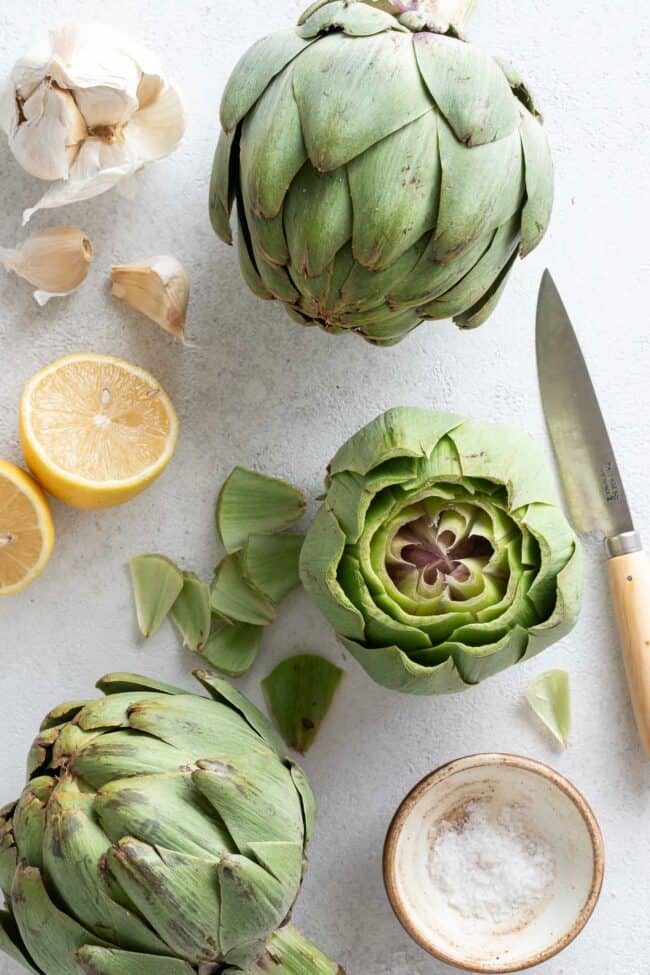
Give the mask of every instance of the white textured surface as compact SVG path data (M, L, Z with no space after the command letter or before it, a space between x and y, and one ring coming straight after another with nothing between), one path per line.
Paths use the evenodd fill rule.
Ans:
M112 195L36 219L38 227L62 221L80 223L95 243L97 263L80 293L39 310L23 282L0 275L0 455L17 460L16 411L22 384L38 367L62 354L85 349L123 355L154 371L176 400L183 434L171 469L154 488L126 508L93 516L54 506L59 540L50 567L33 589L0 605L1 698L0 781L3 800L21 790L23 757L43 712L61 699L87 695L99 674L116 669L148 671L187 684L193 660L167 628L145 647L136 640L125 561L135 553L156 548L207 574L217 558L212 509L219 483L237 461L289 478L315 496L328 458L348 435L389 405L417 403L520 424L544 437L532 352L535 291L543 266L551 266L580 332L616 443L639 526L650 533L648 382L649 373L647 202L650 197L650 13L636 0L607 4L553 0L482 0L471 31L476 44L514 59L538 92L554 146L558 173L557 203L551 233L540 249L519 268L495 317L480 331L463 335L449 325L424 326L395 350L377 351L355 338L335 339L291 324L280 306L260 302L245 291L232 253L213 238L205 207L221 90L236 59L260 34L292 24L301 0L185 0L32 0L29 4L0 0L0 75L23 53L34 31L82 14L133 26L163 57L184 92L190 116L183 148L142 176L136 205ZM565 954L543 966L543 975L646 975L650 953L650 770L636 744L598 546L587 547L587 590L581 622L571 637L524 668L512 670L463 696L432 700L400 697L373 686L353 661L327 726L305 763L320 799L320 823L296 920L354 975L435 975L447 970L411 943L390 913L381 882L380 849L393 810L408 788L439 763L474 750L510 750L547 760L573 779L595 806L607 842L608 872L601 903L590 926ZM106 266L163 251L176 253L192 272L194 288L189 328L195 347L184 349L108 297ZM522 702L527 681L552 665L571 671L576 728L570 750L560 755L531 721ZM278 658L297 650L320 651L340 661L341 653L318 613L299 595L289 604L245 686L259 700L259 681ZM0 147L0 244L11 244L20 234L20 213L41 188L17 167L3 143ZM18 975L16 965L2 959L0 975Z

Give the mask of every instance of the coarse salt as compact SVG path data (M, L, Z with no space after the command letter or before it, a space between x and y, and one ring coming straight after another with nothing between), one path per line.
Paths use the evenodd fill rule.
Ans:
M531 828L526 808L518 804L498 805L490 800L476 800L466 804L453 822L447 821L433 829L430 836L431 846L428 868L434 887L443 895L449 906L464 918L514 928L530 921L536 909L541 906L553 883L556 867L552 850L548 843Z

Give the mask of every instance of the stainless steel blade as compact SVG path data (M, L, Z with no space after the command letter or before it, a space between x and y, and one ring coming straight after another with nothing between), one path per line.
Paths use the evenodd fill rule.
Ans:
M546 270L541 282L537 312L536 340L538 371L543 404L548 427L557 458L565 494L576 530L583 532L598 532L609 538L633 531L633 523L616 460L598 402L575 332L550 273Z

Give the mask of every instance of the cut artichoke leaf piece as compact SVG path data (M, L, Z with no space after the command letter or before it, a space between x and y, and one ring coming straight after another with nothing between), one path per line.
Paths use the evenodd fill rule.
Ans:
M268 706L284 740L291 747L303 754L311 747L333 700L344 673L340 668L320 656L306 654L291 657L281 662L262 683Z
M262 643L265 627L246 623L226 623L214 630L200 653L207 664L230 677L241 677L249 671L257 658Z
M245 577L254 587L263 592L276 607L293 591L300 586L299 559L305 535L294 533L271 535L250 535L242 552L242 568Z
M84 975L195 975L196 969L181 959L140 953L132 951L124 951L113 948L103 948L95 946L85 946L76 953L76 959Z
M236 553L226 557L217 567L214 580L210 591L211 607L213 612L228 621L235 621L260 626L268 625L276 619L276 611L272 603L261 591L250 584L244 574L241 553Z
M158 933L173 953L195 964L207 960L219 960L221 953L218 941L219 927L215 922L221 907L216 862L170 851L160 846L154 847L126 836L110 849L106 858L107 866L138 911Z
M318 35L338 30L350 37L363 37L382 33L392 30L408 33L408 28L404 27L390 14L380 9L371 7L364 3L349 4L346 0L334 0L313 10L309 16L300 18L298 35L305 39L315 39Z
M182 589L170 611L171 618L179 631L183 640L183 644L193 651L198 653L203 649L210 633L212 617L210 587L195 575L191 573L184 573Z
M551 670L532 681L526 690L526 699L532 709L538 717L561 745L566 749L571 731L571 710L569 674L564 670Z
M60 975L80 975L75 959L75 952L87 944L109 947L106 943L87 930L75 920L57 908L47 893L40 870L19 865L14 878L11 896L11 902L17 926L28 954L38 968L45 972L56 972Z
M390 268L435 225L439 205L440 167L438 147L438 129L436 111L432 107L429 112L374 145L347 165L354 215L353 253L359 264L370 269L385 270ZM382 293L373 291L380 298Z
M231 473L222 487L217 506L217 526L220 538L227 552L232 553L244 547L249 536L260 534L270 535L286 530L303 516L306 506L303 493L286 482L237 466Z
M420 76L414 55L411 34L391 32L368 37L347 38L333 33L320 38L293 66L293 86L308 155L314 167L322 173L339 169L387 136L431 111L431 100ZM324 90L329 94L326 100L321 97ZM271 160L265 159L265 169Z
M162 555L142 555L134 558L129 562L139 628L144 637L148 638L157 631L167 616L183 587L183 573L172 561Z
M414 36L414 47L420 71L435 103L452 129L459 142L466 146L474 147L499 141L513 134L518 126L517 102L512 98L509 84L498 64L493 59L467 43L435 33L421 32Z
M2 951L19 964L34 975L42 975L39 971L30 961L14 920L7 910L0 910L0 950Z
M309 46L311 42L302 38L292 29L271 35L258 41L246 52L237 65L226 86L221 105L221 120L223 128L226 132L232 131L250 111L275 77L281 73L289 64Z

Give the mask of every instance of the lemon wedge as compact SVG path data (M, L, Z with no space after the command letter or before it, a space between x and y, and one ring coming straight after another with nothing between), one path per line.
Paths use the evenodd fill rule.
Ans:
M54 543L54 528L47 499L40 488L26 472L8 461L0 460L0 597L20 592L33 582L40 573L49 559Z
M147 372L122 360L105 355L79 354L66 357L46 367L27 383L21 400L20 417L21 446L28 466L45 489L61 501L77 508L94 509L116 506L129 500L146 488L164 470L171 458L178 438L178 421L171 401L158 382Z

